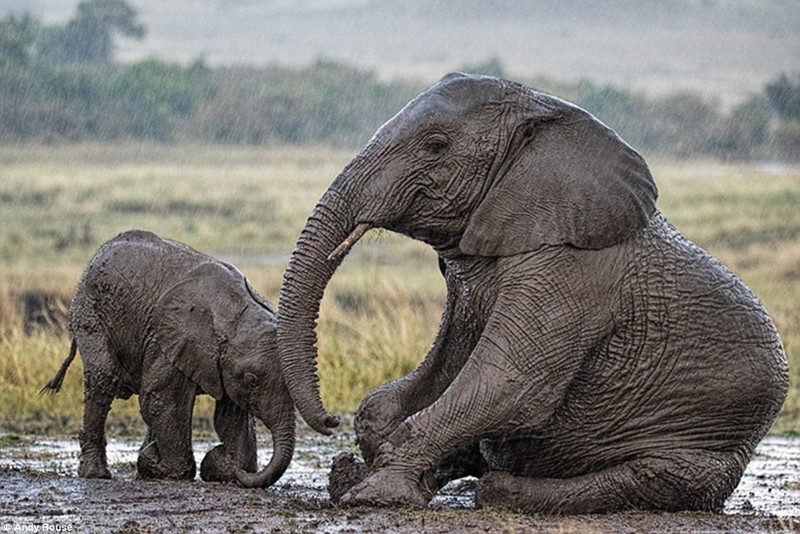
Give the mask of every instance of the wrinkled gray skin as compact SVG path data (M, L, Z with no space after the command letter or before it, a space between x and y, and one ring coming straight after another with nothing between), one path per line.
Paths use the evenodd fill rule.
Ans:
M444 481L467 474L478 476L477 504L546 513L584 513L626 510L718 510L735 488L755 447L776 417L787 392L787 362L773 322L749 289L719 262L684 238L655 208L657 190L643 158L589 113L563 101L505 80L451 74L420 95L380 129L366 147L336 178L309 218L288 267L281 292L278 337L284 376L301 415L314 429L327 434L338 422L321 404L316 373L315 323L323 290L349 248L366 229L380 226L431 244L443 264L448 294L440 328L430 351L415 371L375 390L362 402L356 417L357 440L370 471L366 479L341 458L330 479L343 504L424 506ZM352 487L346 481L364 479Z
M112 400L138 394L141 413L149 431L139 454L137 469L140 478L193 479L196 471L191 442L192 412L196 394L207 393L216 399L214 427L223 443L207 453L200 467L203 480L238 481L249 487L265 487L276 481L288 467L294 451L295 433L294 408L280 370L276 344L276 318L271 306L250 287L242 273L232 266L149 232L134 230L120 234L103 245L92 260L77 287L69 312L69 327L74 339L69 357L46 388L57 392L78 347L83 361L85 399L79 476L91 478L109 478L104 427ZM274 449L270 463L257 473L253 414L261 420L273 435Z

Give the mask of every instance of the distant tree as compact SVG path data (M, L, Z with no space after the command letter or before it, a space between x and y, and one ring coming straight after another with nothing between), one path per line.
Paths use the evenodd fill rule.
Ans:
M769 102L764 95L754 95L745 101L735 106L731 111L729 116L724 120L719 132L710 132L715 153L728 157L740 158L752 156L768 140L772 115Z
M33 51L33 47L39 27L38 21L27 14L21 15L11 14L0 21L0 73L7 74L10 69L23 69L29 67Z
M42 32L38 44L39 59L59 65L86 64L102 65L112 63L114 50L113 39L114 32L130 38L142 38L145 33L144 27L136 21L137 13L123 0L85 0L79 4L76 16L63 27L47 27Z
M782 73L777 79L765 85L764 92L772 108L780 120L774 127L772 133L771 145L772 151L777 158L795 161L800 160L800 72L790 76Z
M793 78L789 78L786 74L781 74L775 81L768 83L765 87L765 92L769 100L771 105L781 119L787 121L793 120L795 121L800 120L800 73L797 73Z
M174 120L190 116L199 104L211 97L214 91L208 79L210 71L200 59L188 67L153 59L149 59L123 67L111 83L112 98L118 103L122 103L127 111L127 133L136 137L143 137L161 140L168 140L172 134L172 124Z

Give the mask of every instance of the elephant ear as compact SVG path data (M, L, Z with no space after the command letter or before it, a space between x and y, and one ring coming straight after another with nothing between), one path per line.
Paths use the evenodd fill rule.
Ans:
M543 245L569 245L586 249L601 249L625 240L647 224L655 209L657 190L647 166L642 157L610 129L586 111L553 97L535 93L538 102L535 108L512 136L507 154L484 198L473 213L460 243L460 249L466 254L482 256L508 256L537 249Z
M221 263L208 262L200 265L189 272L186 277L167 290L156 303L153 315L153 329L157 342L166 358L205 392L218 400L222 399L224 393L219 363L227 342L234 335L238 318L246 304L236 286L237 277L244 277L234 268Z

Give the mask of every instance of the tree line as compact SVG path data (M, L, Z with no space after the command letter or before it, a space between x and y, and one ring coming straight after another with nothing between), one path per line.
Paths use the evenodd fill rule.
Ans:
M0 20L0 142L75 140L109 141L143 139L167 142L210 142L244 144L297 143L363 144L380 125L427 85L415 80L381 80L372 72L322 58L307 66L209 67L201 58L188 66L152 58L124 65L113 61L113 37L143 38L145 30L124 0L87 0L79 4L75 17L62 26L46 27L29 14L14 14ZM681 157L761 158L800 159L800 74L781 74L766 84L763 90L726 111L716 102L689 91L655 97L589 81L561 83L548 79L518 80L579 104L618 131L630 144L643 151ZM463 66L463 71L508 77L499 59L493 58L481 64Z

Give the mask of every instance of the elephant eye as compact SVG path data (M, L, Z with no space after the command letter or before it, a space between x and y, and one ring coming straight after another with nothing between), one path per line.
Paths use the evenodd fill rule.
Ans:
M431 154L438 155L444 153L449 147L449 142L447 138L440 134L435 134L427 137L423 142L423 149Z
M248 372L244 372L244 381L247 386L251 389L257 387L259 382L258 378L255 374Z

